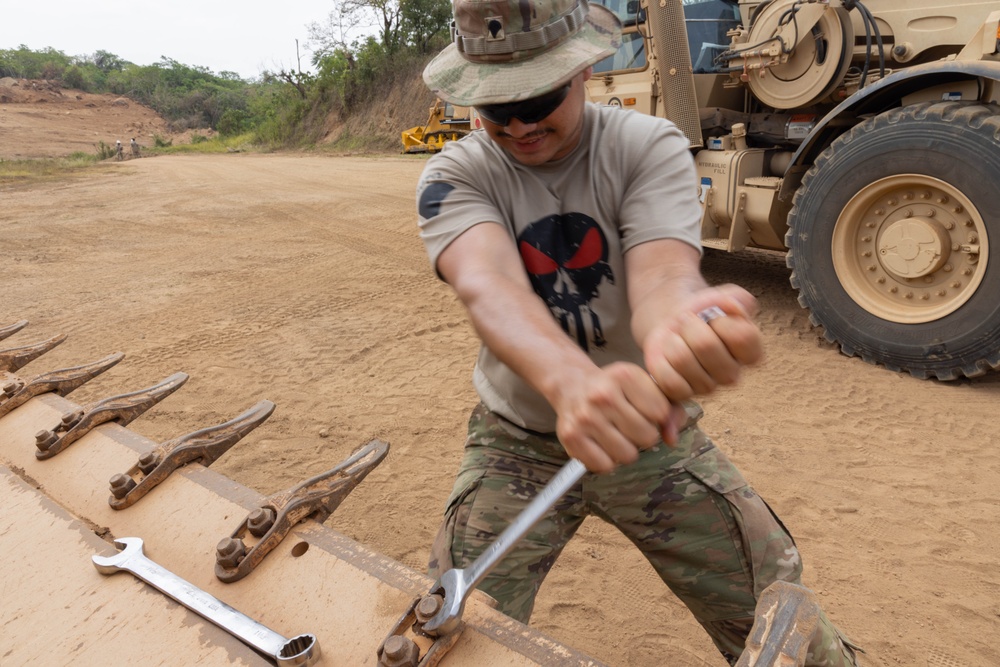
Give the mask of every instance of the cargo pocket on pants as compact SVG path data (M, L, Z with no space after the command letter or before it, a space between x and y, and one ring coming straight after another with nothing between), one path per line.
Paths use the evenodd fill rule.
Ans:
M436 578L455 566L452 550L455 542L456 527L467 525L472 503L465 502L479 490L487 471L480 469L472 469L459 474L446 508L442 524L431 548L428 570L429 575Z
M722 496L730 507L739 531L742 549L752 580L754 598L758 598L765 588L777 580L800 584L802 567L799 553L790 534L765 502L747 483L739 471L718 448L714 447L685 463L685 469L706 486Z

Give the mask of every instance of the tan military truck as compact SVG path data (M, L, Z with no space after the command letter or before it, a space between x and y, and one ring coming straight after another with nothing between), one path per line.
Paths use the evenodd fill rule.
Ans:
M1000 2L935 0L599 0L619 15L625 27L620 50L597 65L587 90L594 101L672 119L689 139L696 163L703 206L702 235L705 248L732 251L753 248L786 251L792 284L814 323L847 354L922 378L972 377L1000 367L1000 54Z

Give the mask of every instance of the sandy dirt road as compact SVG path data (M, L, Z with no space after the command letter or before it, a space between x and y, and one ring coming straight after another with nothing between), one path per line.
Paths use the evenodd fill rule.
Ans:
M391 442L391 453L326 524L413 568L422 569L460 456L465 420L476 399L469 382L477 344L463 310L431 271L416 233L412 191L424 161L418 157L323 158L278 154L153 158L101 165L81 178L0 191L0 259L3 269L0 325L27 318L31 326L0 345L12 348L66 332L68 341L24 369L31 374L125 352L125 361L71 395L78 404L149 386L180 370L192 375L186 386L130 425L133 430L160 441L229 419L266 397L279 406L271 418L212 467L265 494L278 491L331 467L373 436ZM736 387L705 398L704 426L781 516L804 552L807 585L815 589L831 617L869 652L863 664L876 666L981 667L1000 664L1000 468L995 446L1000 374L948 384L917 380L844 357L822 341L795 300L781 256L708 254L703 267L711 282L740 282L760 298L768 358ZM705 636L626 541L596 519L588 521L558 562L541 593L532 625L610 664L639 667L723 665Z

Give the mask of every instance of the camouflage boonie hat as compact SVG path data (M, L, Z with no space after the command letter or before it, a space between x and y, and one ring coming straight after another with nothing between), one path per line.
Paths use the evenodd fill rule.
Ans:
M514 102L539 96L558 88L587 67L614 53L620 44L621 26L616 16L604 7L584 0L454 0L453 42L428 64L423 73L425 83L441 99L463 107Z

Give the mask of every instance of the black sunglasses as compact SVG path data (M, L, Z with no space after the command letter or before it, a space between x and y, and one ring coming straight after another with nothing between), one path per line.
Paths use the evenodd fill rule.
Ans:
M526 124L531 124L539 122L554 112L566 99L572 84L570 83L558 89L540 96L517 102L511 103L477 106L476 109L481 116L491 123L506 127L514 117Z

